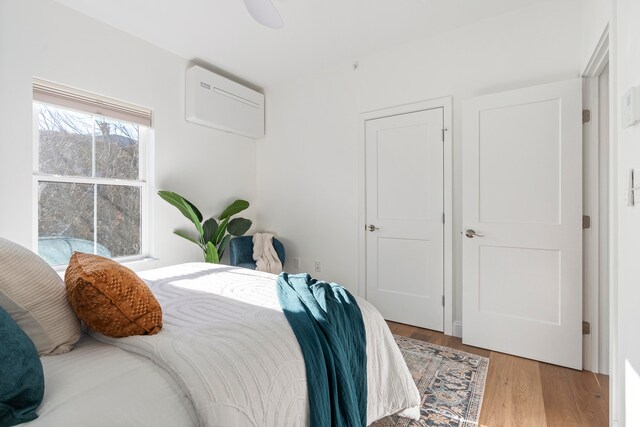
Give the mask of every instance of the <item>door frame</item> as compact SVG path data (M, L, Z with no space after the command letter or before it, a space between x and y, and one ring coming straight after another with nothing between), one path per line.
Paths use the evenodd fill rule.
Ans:
M444 242L443 253L444 257L443 274L444 313L443 326L445 335L453 335L453 216L452 203L453 198L452 175L452 97L449 96L368 111L360 113L358 120L358 225L358 295L366 299L366 235L365 231L366 215L366 160L365 156L366 130L366 121L438 108L443 108L444 126L444 156L443 160L444 170L444 186L443 190L444 202L443 210L445 215L444 228Z
M600 259L599 254L600 243L599 232L599 209L602 208L599 194L600 178L598 162L600 158L598 148L600 144L599 131L600 120L599 113L600 102L599 97L599 77L609 63L609 29L607 25L583 73L583 108L591 110L590 121L583 126L584 151L583 156L583 193L589 204L584 203L583 214L591 216L591 230L584 230L583 276L584 306L584 320L590 322L591 328L590 335L585 335L585 351L589 353L585 360L584 369L598 373L600 364L599 355L602 350L600 336L600 269L604 262L609 264L609 288L610 298L609 315L611 332L612 306L611 291L613 287L612 268L612 235L614 217L611 206L612 197L616 194L612 187L615 172L612 168L613 153L611 147L613 138L609 137L609 229L607 230L609 243L609 259ZM612 373L613 358L609 347L609 365L608 373ZM611 90L611 69L610 67L609 96L610 105L613 98ZM608 124L611 130L615 127L611 120L611 111ZM610 332L609 337L610 344L614 340ZM589 148L596 151L590 154Z

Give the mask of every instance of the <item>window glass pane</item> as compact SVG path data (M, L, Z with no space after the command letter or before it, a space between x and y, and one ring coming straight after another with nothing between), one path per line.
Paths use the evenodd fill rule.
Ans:
M137 180L139 176L139 129L138 125L121 122L103 118L96 118L96 125L95 141L96 147L96 176L107 178Z
M39 254L48 262L53 265L66 264L74 251L94 253L94 185L88 184L40 182L38 187L39 207L38 220ZM106 256L111 255L100 249L98 252Z
M59 175L92 177L92 137L94 126L93 116L45 105L39 105L39 173Z
M98 185L98 193L97 204L98 218L97 229L98 243L108 249L112 257L128 256L141 254L141 189L137 187L102 185Z
M117 179L123 181L140 179L140 127L141 126L35 102L39 140L38 155L38 174L67 176L64 181L82 181L90 177L93 184L81 183L55 182L54 176L46 182L39 182L39 220L38 224L39 254L52 265L66 264L74 251L93 253L111 258L140 255L142 250L141 235L141 204L142 188L135 186L97 184L103 180Z

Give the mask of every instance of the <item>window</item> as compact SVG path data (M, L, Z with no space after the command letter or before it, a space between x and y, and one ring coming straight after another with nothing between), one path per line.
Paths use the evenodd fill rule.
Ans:
M147 199L146 152L150 115L147 110L147 120L142 109L138 109L139 114L126 114L132 108L110 100L98 99L87 94L36 81L34 85L34 130L36 145L34 166L35 170L34 184L37 196L37 223L38 253L52 265L65 265L74 251L92 253L121 260L140 258L148 255L147 240Z

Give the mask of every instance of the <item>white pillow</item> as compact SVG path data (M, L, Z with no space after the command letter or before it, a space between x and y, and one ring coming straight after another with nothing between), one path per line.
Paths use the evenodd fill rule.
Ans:
M68 304L64 282L54 269L35 253L6 239L0 238L0 306L10 315L33 342L41 356L67 353L80 338L81 332L80 322Z

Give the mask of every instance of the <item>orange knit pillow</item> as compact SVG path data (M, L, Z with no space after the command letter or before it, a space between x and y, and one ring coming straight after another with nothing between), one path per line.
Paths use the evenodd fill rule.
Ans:
M100 256L75 252L71 258L65 276L68 301L77 316L91 329L102 334L113 337L154 334L162 328L162 313L160 305L146 284L131 270L112 260Z

